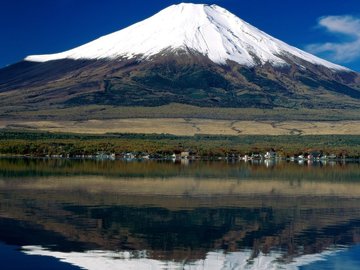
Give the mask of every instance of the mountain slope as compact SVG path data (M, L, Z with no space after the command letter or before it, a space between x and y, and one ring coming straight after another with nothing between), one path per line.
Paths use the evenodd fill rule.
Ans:
M158 106L176 102L204 107L266 108L270 109L277 107L299 109L303 108L356 109L360 108L360 75L348 69L326 61L288 45L272 37L243 21L227 11L215 5L180 4L169 7L150 18L125 29L103 37L82 46L59 54L30 56L23 61L0 70L0 102L1 114L11 111L39 110L90 105L137 106Z

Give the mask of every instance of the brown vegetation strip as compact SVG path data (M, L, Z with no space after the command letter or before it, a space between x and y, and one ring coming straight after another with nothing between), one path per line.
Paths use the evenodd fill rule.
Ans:
M70 192L74 190L94 194L101 194L105 193L114 194L152 195L197 197L198 196L220 196L239 195L245 196L258 195L289 196L293 197L302 196L326 196L358 198L360 196L360 192L358 183L341 183L327 182L305 181L296 182L292 181L280 180L230 179L201 179L191 177L153 178L146 179L142 178L117 178L113 179L99 176L95 177L73 177L69 180L61 177L51 177L34 181L20 182L8 184L4 182L0 183L0 190L28 190Z

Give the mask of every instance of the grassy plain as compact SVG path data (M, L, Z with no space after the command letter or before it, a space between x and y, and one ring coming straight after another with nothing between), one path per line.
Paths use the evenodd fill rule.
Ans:
M0 121L0 127L4 128L36 130L55 132L63 132L87 134L125 133L130 134L168 134L180 136L192 136L197 134L218 135L360 135L360 121L256 121L216 120L205 119L183 118L134 118L132 119L94 120L78 121Z
M151 107L126 107L93 105L39 110L9 108L0 114L0 154L11 154L42 156L56 154L93 154L100 151L112 153L130 152L142 152L165 155L177 151L190 150L199 155L216 156L238 153L243 154L259 151L266 151L272 148L284 155L289 155L307 152L314 150L360 157L360 110L301 109L297 110L280 108L271 109L239 108L214 108L177 104L170 104L165 106Z

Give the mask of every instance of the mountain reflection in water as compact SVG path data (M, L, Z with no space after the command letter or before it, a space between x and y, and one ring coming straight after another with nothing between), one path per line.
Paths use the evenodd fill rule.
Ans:
M313 164L309 166L283 162L269 166L262 164L211 162L194 162L186 166L169 162L142 162L63 160L0 159L0 242L21 247L26 254L48 256L88 269L147 269L150 265L156 269L244 269L268 269L281 267L295 269L342 254L360 242L360 168L359 163L343 164Z

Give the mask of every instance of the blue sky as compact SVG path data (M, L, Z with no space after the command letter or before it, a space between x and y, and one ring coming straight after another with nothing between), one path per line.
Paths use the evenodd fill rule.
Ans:
M0 0L0 68L19 61L28 55L60 52L83 44L101 36L121 29L150 16L169 5L179 3L184 1L160 0L133 0L129 1L117 0ZM196 3L218 4L250 23L264 31L290 44L318 55L329 60L346 66L360 72L360 0L217 0L190 1Z

